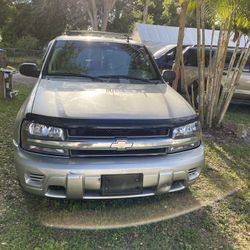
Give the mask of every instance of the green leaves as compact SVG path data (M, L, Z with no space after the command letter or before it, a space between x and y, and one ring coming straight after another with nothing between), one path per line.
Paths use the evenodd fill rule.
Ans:
M232 23L232 27L233 25L235 31L241 31L245 34L249 34L250 28L250 1L248 0L203 0L204 7L205 9L206 19L207 19L213 24L215 24L220 27L223 23L227 22L231 19Z

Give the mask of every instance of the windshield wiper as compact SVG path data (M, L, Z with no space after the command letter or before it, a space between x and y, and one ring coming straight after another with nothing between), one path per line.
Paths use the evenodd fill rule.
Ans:
M48 74L48 76L63 76L68 77L66 76L79 77L88 78L93 80L97 80L101 82L103 82L103 80L101 78L89 75L77 73L57 73L53 74Z
M105 78L118 79L122 78L125 79L134 80L146 82L151 83L156 83L160 81L157 79L147 79L135 77L127 75L101 75L103 76L98 76L98 78Z

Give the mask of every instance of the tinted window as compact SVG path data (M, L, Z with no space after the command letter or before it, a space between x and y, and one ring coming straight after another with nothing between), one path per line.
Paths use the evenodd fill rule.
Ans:
M175 59L176 52L176 48L174 48L172 49L163 55L161 57L157 58L156 59L157 64L160 69L171 69Z
M227 51L226 61L225 59L225 64L224 68L227 69L228 69L228 68L230 64L231 58L233 54L232 50L231 52L230 50L228 53Z
M195 67L199 66L197 64L197 49L195 48L191 48L189 49L188 49L184 55L184 65L187 66L191 66Z
M243 72L250 72L250 57L249 57L243 70ZM238 53L235 61L234 66L235 67L236 67L238 62L240 58L241 53L239 53L239 55Z
M227 54L227 57L225 63L225 69L228 69L233 53L233 51L229 51ZM238 54L237 52L236 58L234 62L233 68L235 68L238 64L239 60L241 56L241 52L239 52ZM245 66L243 71L246 72L250 72L250 57L249 57L247 62Z
M52 53L50 61L48 65L48 75L73 74L77 75L82 74L93 76L99 76L120 75L134 77L139 77L145 79L156 79L159 77L151 61L148 53L144 47L129 44L125 44L104 42L69 41L57 41Z
M184 63L186 66L190 66L197 67L197 48L189 48L184 55ZM210 58L210 50L211 49L207 48L205 50L205 67L207 67L209 66ZM232 55L233 52L228 50L225 62L225 69L227 69L230 63L230 62ZM213 48L212 51L212 59L215 55L216 49ZM239 58L238 58L239 56L238 55L235 61L235 65L236 65Z

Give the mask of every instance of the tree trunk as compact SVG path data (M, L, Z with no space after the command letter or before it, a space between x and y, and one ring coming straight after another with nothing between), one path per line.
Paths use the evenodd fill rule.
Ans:
M222 25L219 37L218 46L217 44L217 49L213 70L214 78L213 76L212 81L207 83L208 84L213 84L212 97L211 102L208 108L208 111L210 115L209 119L209 123L205 125L210 128L216 124L216 118L217 120L219 110L218 109L218 103L220 99L220 97L222 85L221 85L224 68L226 58L227 54L229 40L231 32L232 20L230 17L229 19L225 20L226 22Z
M225 33L222 46L221 47L221 56L216 69L216 73L215 90L214 96L215 110L213 116L213 125L215 126L217 122L218 117L220 114L219 104L221 96L221 91L223 88L222 84L224 68L225 68L225 63L228 50L228 46L232 28L232 18L228 18L226 28L224 32Z
M186 16L187 8L189 1L190 0L186 0L182 3L181 8L181 10L179 22L179 27L178 40L177 45L175 62L173 70L175 71L177 76L174 82L173 83L173 87L176 91L178 86L178 81L180 77L180 64L183 51L183 46L184 34L186 22Z
M191 104L192 103L193 108L194 106L194 102L192 102L188 91L188 87L186 82L185 79L185 72L184 57L182 52L181 57L181 65L180 63L181 67L181 85L185 87L184 88L186 96L187 101Z
M204 66L205 58L205 49L204 42L205 44L204 24L204 16L203 11L202 0L197 0L196 6L196 10L197 30L197 57L198 71L199 101L199 113L200 119L202 126L204 123L204 84L205 64ZM201 39L201 23L202 25L202 42ZM201 46L202 43L202 48Z
M211 67L211 71L210 80L207 84L211 89L210 97L211 97L209 104L208 102L207 113L208 117L207 118L207 127L211 128L212 126L213 119L214 105L214 101L215 85L215 73L217 65L219 51L220 51L221 44L223 33L223 27L222 25L219 34L219 36L217 44L217 49L215 54L212 60Z
M215 25L213 25L212 32L211 42L210 44L209 61L208 72L207 79L206 94L205 92L206 98L205 96L207 109L206 112L206 120L205 122L208 126L209 122L209 118L211 114L210 113L211 109L209 108L211 104L212 96L213 85L212 83L213 75L212 77L213 71L212 73L213 63L212 52L214 37L215 29Z
M97 31L98 29L98 19L97 10L96 1L94 0L88 0L88 2L87 9L91 24L92 27L94 31Z
M109 16L111 11L114 7L117 0L107 0L103 1L103 13L102 22L101 29L102 31L106 31L109 18Z
M148 16L148 10L150 2L150 0L145 0L145 4L143 14L143 18L142 22L145 23L147 22Z
M249 43L247 48L245 48L245 53L241 53L245 55L241 57L243 58L242 59L241 61L239 58L239 62L237 66L238 66L238 70L235 69L235 72L237 72L236 76L232 82L231 87L228 94L224 105L220 113L220 117L219 117L217 126L220 126L223 120L227 110L228 110L229 105L231 101L237 85L239 80L240 80L241 75L245 66L250 55L250 45ZM240 66L239 64L240 62Z
M228 90L230 87L232 83L231 83L234 77L233 71L234 72L236 71L232 69L235 62L239 47L241 36L241 32L239 36L240 37L238 37L234 51L231 59L230 62L229 66L227 70L227 74L225 82L223 86L222 92L220 98L218 105L218 110L222 110L221 109L224 104L226 96L227 96Z

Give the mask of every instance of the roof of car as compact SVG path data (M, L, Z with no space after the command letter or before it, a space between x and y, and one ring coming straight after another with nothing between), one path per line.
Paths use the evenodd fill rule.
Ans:
M118 43L129 44L138 45L142 45L140 42L134 41L131 39L129 39L124 36L124 39L110 36L104 36L106 35L101 36L89 35L63 35L58 37L54 40L74 41L85 41L102 42Z

